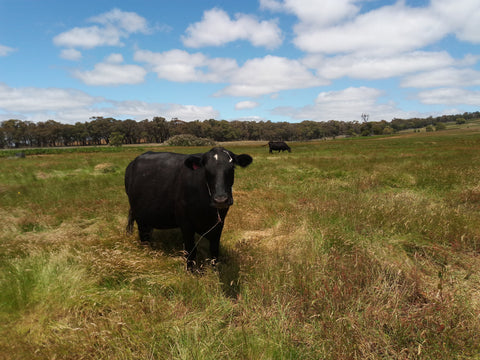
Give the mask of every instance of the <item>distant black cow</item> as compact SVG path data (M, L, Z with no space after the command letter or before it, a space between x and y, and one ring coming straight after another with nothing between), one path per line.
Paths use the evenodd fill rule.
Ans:
M194 240L195 232L209 240L212 259L218 258L219 250L219 243L229 206L233 204L232 187L234 180L234 170L236 165L246 168L252 161L252 157L246 154L238 155L218 146L205 153L190 155L162 152L147 152L137 157L127 166L125 176L125 186L130 205L127 229L131 234L135 220L138 227L140 239L144 243L150 241L153 229L161 229L180 228L183 236L187 259L187 268L192 270L196 257L196 245Z
M275 142L271 141L268 143L269 149L269 153L272 153L273 150L279 151L277 152L288 150L286 151L291 152L291 149L285 142L281 141L277 141Z

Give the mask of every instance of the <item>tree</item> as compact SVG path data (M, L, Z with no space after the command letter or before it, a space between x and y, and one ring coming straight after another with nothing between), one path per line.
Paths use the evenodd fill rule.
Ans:
M48 146L55 147L58 143L63 144L62 132L63 124L59 123L54 120L48 120L45 122L38 122L36 129L36 136L38 145L43 147Z
M89 134L87 125L84 123L77 122L74 126L72 130L73 133L74 145L81 145L86 146L89 142L91 140Z
M25 130L25 125L21 120L11 119L2 122L2 127L4 140L4 144L8 147L20 147L22 144L22 140Z
M101 145L102 143L109 144L110 136L114 130L113 125L119 121L112 118L92 117L93 121L90 122L88 126L90 135L91 135L93 140L97 145Z
M116 123L115 130L110 134L111 138L115 132L118 136L118 132L119 133L123 134L122 140L127 144L134 144L139 142L141 135L140 126L136 121L129 119L122 121Z
M164 117L154 117L149 125L150 125L149 129L149 133L151 133L152 134L154 138L156 143L162 143L166 141L169 137L170 135L169 125Z
M110 140L109 142L110 146L113 146L117 147L122 146L125 136L121 132L115 131L116 132L112 132L110 136Z

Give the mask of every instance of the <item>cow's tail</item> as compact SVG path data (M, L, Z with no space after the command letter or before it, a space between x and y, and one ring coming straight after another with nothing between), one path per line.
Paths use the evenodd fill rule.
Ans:
M131 207L129 210L128 221L126 228L127 235L128 234L132 234L134 229L134 220L133 215Z

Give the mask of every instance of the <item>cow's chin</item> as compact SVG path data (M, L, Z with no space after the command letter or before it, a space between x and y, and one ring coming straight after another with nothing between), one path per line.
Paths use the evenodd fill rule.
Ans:
M227 209L233 204L233 200L229 200L229 201L221 203L213 202L212 201L211 206L217 209Z

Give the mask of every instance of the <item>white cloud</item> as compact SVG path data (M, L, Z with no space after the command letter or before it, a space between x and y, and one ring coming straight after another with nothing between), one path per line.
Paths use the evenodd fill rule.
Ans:
M156 72L159 78L179 82L224 82L238 69L238 65L234 59L222 58L210 58L200 53L191 54L182 50L175 49L161 53L157 53L145 50L140 50L135 53L135 60L141 62L145 62L151 67L152 71Z
M269 55L263 58L257 58L249 60L239 69L234 73L230 79L230 85L219 92L215 95L221 96L225 95L238 96L259 96L274 93L282 90L306 88L328 84L327 82L318 78L305 66L299 61Z
M407 7L402 1L391 6L385 6L360 15L351 21L330 27L297 26L297 36L294 42L299 48L305 51L331 54L340 53L354 53L382 55L389 55L401 52L416 50L441 39L448 31L440 19L427 9Z
M118 53L112 53L114 54L110 54L105 60L105 62L113 64L119 64L123 62L124 60L123 55Z
M430 87L448 87L471 86L480 86L480 72L472 69L461 69L449 67L448 68L440 69L435 71L425 72L420 74L412 75L404 79L401 84L402 87L429 88Z
M358 13L359 7L355 4L359 0L324 0L320 1L316 0L286 0L282 1L270 0L260 0L260 5L262 9L268 9L274 11L280 11L294 14L301 20L300 26L308 30L307 27L311 26L320 27L324 27L328 25L336 24L345 19L353 16Z
M189 26L186 31L186 35L182 38L185 46L196 48L207 46L220 46L233 41L242 40L250 41L255 46L260 46L273 49L279 46L282 42L281 30L275 21L259 21L254 16L243 14L236 14L233 21L226 12L217 8L205 11L201 21Z
M480 41L480 8L477 0L458 0L454 1L446 0L431 0L431 9L441 20L446 28L450 29L460 40L478 44Z
M76 27L60 34L54 37L53 41L55 45L71 48L82 48L89 49L101 46L122 46L121 38L126 38L133 33L147 33L150 31L146 20L137 14L130 12L125 12L118 9L114 9L109 12L90 18L89 21L102 26L95 25L87 27Z
M55 113L57 121L71 123L89 121L87 120L93 116L111 117L119 119L133 119L139 121L146 119L151 119L156 116L161 116L167 119L176 118L186 121L202 120L219 117L219 112L210 106L203 106L175 104L149 103L141 101L129 101L117 102L111 101L104 104L108 106L97 106L89 108L84 108L70 109L63 111L59 111ZM37 121L45 121L45 114L35 114L31 116Z
M344 55L329 57L325 57L321 55L309 55L303 61L306 65L317 70L318 75L327 79L336 79L347 76L352 78L361 79L382 79L404 75L415 72L436 69L454 64L455 60L446 52L426 52L418 51L391 56Z
M74 76L79 79L87 85L102 86L107 86L131 84L135 84L142 83L147 73L145 69L137 65L129 65L121 64L123 61L123 56L120 54L112 54L105 60L107 61L95 65L93 70L87 71L83 71L77 70L73 72Z
M112 113L116 116L128 116L139 119L151 118L155 116L161 116L167 118L177 118L186 121L202 120L219 117L219 112L215 110L212 106L203 106L175 104L151 103L140 101L123 101L121 102L111 102L114 106L114 110L109 112L111 115Z
M35 88L31 87L17 88L10 87L5 84L0 83L0 108L8 112L19 112L23 113L38 112L69 109L90 106L97 102L101 101L101 98L91 96L79 90L54 88Z
M67 60L76 61L80 60L82 57L82 53L79 51L75 49L65 49L61 51L60 56L62 58Z
M388 55L414 51L435 43L449 34L454 34L459 40L479 44L480 40L480 8L477 0L431 0L427 6L419 7L414 7L407 5L406 1L398 1L391 5L382 6L366 12L360 12L361 0L326 0L321 2L313 0L260 0L261 8L276 11L281 11L294 14L300 20L294 29L295 35L294 44L301 50L311 53L336 54L358 53L365 54Z
M347 104L354 107L362 106L365 107L370 107L375 103L377 98L383 94L381 90L365 87L358 87L360 88L351 87L347 88L347 89L339 91L335 91L321 92L317 97L315 101L316 104L322 106L343 107Z
M238 102L235 106L235 109L238 110L252 109L258 107L259 105L259 103L258 102L250 101L240 101L242 102Z
M12 88L0 82L0 112L13 117L33 121L45 121L52 118L60 122L71 123L88 121L89 117L96 116L123 118L132 118L138 120L160 116L168 118L176 117L186 121L201 120L219 117L219 112L210 106L203 106L176 104L149 103L141 101L114 101L99 97L95 97L78 90L53 88Z
M147 21L146 19L133 12L126 12L118 9L114 9L106 13L96 16L90 18L89 21L94 23L98 23L103 25L107 27L109 26L113 26L124 31L129 34L134 33L148 33L150 32Z
M311 87L326 84L327 82L318 78L305 66L300 61L279 57L269 56L249 60L240 68L234 59L224 58L209 58L201 53L191 54L182 50L173 50L161 53L156 53L144 50L140 50L135 53L135 61L146 62L151 67L152 71L156 72L159 78L179 82L200 82L229 83L229 85L214 95L221 96L227 95L234 96L257 96L274 93L282 90Z
M351 87L343 90L335 91L321 92L317 97L313 105L308 105L300 108L288 107L279 107L274 109L273 113L278 115L289 116L295 119L302 120L308 119L319 121L337 120L348 121L361 121L361 114L366 113L370 115L370 121L389 120L395 116L408 115L400 110L392 103L378 103L378 98L383 95L382 91L377 89L365 87Z
M82 28L76 27L68 31L55 36L53 40L55 45L74 48L78 47L88 49L94 48L100 46L119 46L123 44L120 42L121 34L116 27L101 28L96 26Z
M6 46L0 44L0 56L6 56L15 51L16 51L16 49Z
M420 92L418 95L418 97L422 103L432 105L467 105L478 106L480 103L480 91L469 90L465 89L455 88L441 88Z

